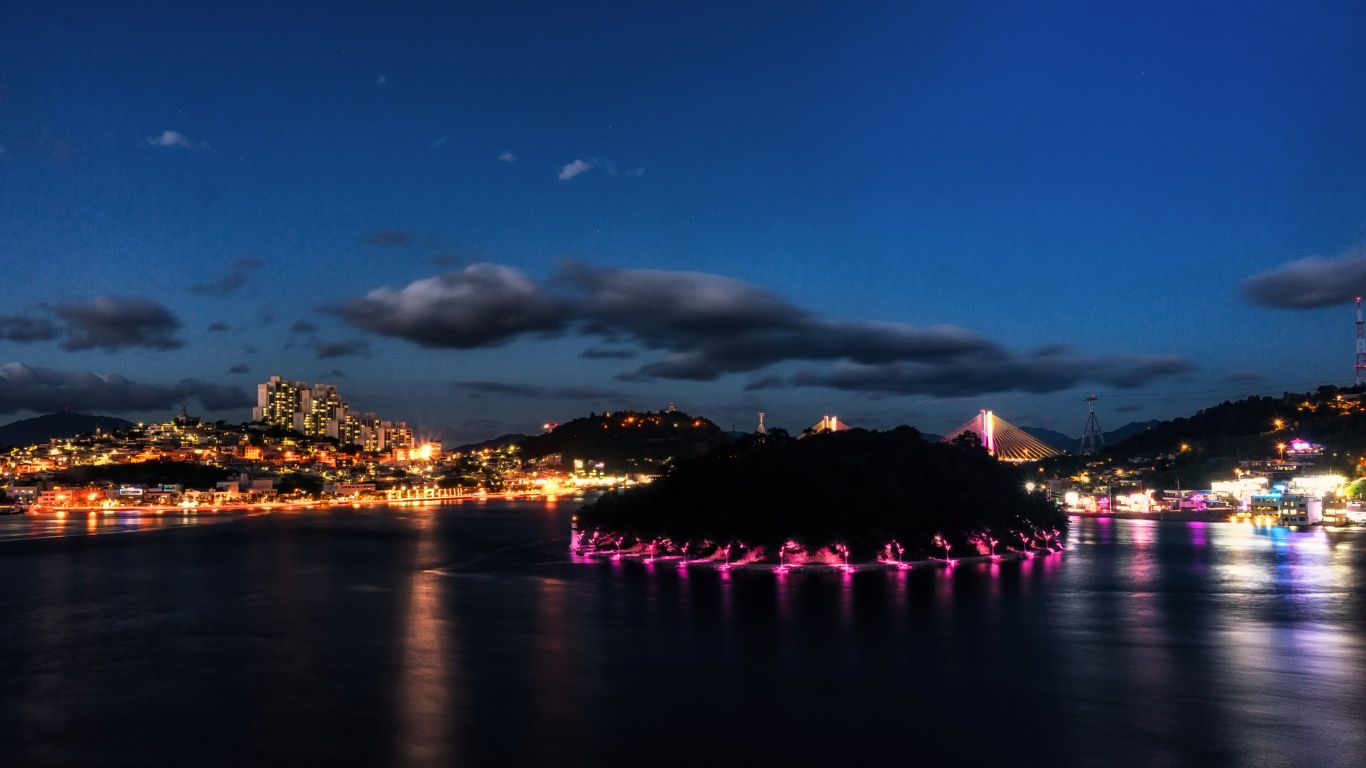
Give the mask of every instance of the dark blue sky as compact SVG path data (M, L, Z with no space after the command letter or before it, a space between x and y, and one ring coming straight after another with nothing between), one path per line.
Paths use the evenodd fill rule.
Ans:
M612 408L677 406L747 429L763 409L769 424L802 429L829 412L854 425L947 431L983 406L1014 422L1081 432L1085 394L1098 393L1103 426L1183 414L1226 398L1351 381L1353 294L1366 291L1366 13L1358 4L1075 3L966 9L962 3L692 3L664 9L641 3L323 4L285 10L272 3L6 4L0 16L0 420L63 407L159 419L183 401L214 418L247 419L241 396L270 374L338 384L353 406L466 440Z

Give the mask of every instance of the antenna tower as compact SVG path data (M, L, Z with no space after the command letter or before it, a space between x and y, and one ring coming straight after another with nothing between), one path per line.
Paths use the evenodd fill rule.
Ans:
M1363 331L1362 299L1359 295L1356 299L1356 349L1355 378L1356 386L1362 386L1366 381L1366 335Z
M758 415L759 418L758 425L756 432L759 435L766 435L766 430L764 424L764 420L765 412L759 412Z
M1088 406L1088 418L1083 435L1080 442L1080 454L1085 455L1095 453L1104 447L1104 437L1095 414L1095 403L1098 397L1093 395L1085 399Z

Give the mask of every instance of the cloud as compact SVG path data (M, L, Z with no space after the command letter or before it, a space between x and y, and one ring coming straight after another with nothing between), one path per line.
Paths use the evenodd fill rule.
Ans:
M334 369L326 373L322 374L319 378L324 380L329 379L341 379L346 378L345 372L339 369Z
M263 264L260 260L253 258L240 258L233 261L224 276L216 280L205 282L195 283L189 286L188 290L192 293L203 295L211 295L226 296L234 293L245 285L253 272L261 268Z
M159 147L181 147L188 148L192 147L191 141L184 135L176 131L170 130L165 130L158 136L150 136L146 137L146 141L150 146Z
M1191 361L1178 357L1115 356L1104 358L1052 355L1015 355L1003 351L975 355L944 363L899 362L869 365L842 361L827 371L799 371L787 380L792 386L807 387L815 386L878 395L924 395L947 398L1013 391L1041 394L1069 389L1083 383L1098 383L1121 389L1141 387L1154 381L1190 372L1195 369Z
M528 385L488 381L457 381L450 384L454 388L474 393L526 397L541 397L544 388Z
M195 397L207 411L218 411L250 407L255 401L242 388L207 384L194 379L185 379L171 385L150 384L133 381L117 374L77 372L31 367L14 361L0 366L0 413L10 414L19 411L54 412L68 407L86 411L125 412L169 409Z
M577 159L564 166L558 176L559 181L568 181L576 176L591 170L600 163L596 158L588 161Z
M124 348L135 347L162 350L178 349L184 344L172 335L180 326L179 320L160 304L144 299L102 296L83 303L58 304L52 311L65 323L66 338L59 346L71 352L98 348L111 352Z
M412 233L401 229L380 229L369 234L366 239L367 243L374 246L389 247L405 247L411 245L414 239Z
M229 373L238 374L244 374L249 372L249 367L244 363L239 363L234 365L229 369Z
M617 390L587 386L570 386L550 389L547 393L547 397L554 398L580 400L614 400L623 398L624 394Z
M839 321L822 318L758 286L715 274L605 268L570 262L549 282L540 285L515 268L479 263L459 272L416 281L401 289L383 288L329 310L354 327L382 335L406 339L428 348L469 349L495 347L528 335L571 332L658 353L654 359L615 377L620 381L682 380L712 381L731 374L768 372L746 386L751 390L785 387L825 387L879 396L918 394L951 397L1006 391L1053 392L1092 382L1125 389L1195 370L1191 361L1180 357L1117 355L1096 357L1074 353L1061 344L1022 353L958 327L863 321ZM827 363L824 369L808 369L785 375L767 370L779 364ZM624 358L612 347L593 347L581 354L589 358Z
M504 151L497 156L499 160L510 163L514 162L518 159L516 155L510 151Z
M231 326L225 322L219 321L215 321L206 328L210 332L225 332L231 330Z
M345 357L368 356L371 351L369 342L364 339L352 339L343 341L316 341L313 345L316 357L320 359L328 359Z
M556 332L563 329L569 316L563 301L548 294L517 269L491 264L474 264L462 270L416 281L401 289L379 288L340 306L325 308L354 327L382 335L403 338L429 348L470 349L497 346L525 334L537 332Z
M1314 256L1290 262L1268 272L1246 278L1240 282L1239 289L1245 299L1255 305L1285 309L1312 309L1351 303L1359 296L1366 295L1366 248L1359 247L1345 252L1332 259Z
M643 176L646 170L644 165L633 170L626 171L625 175L629 177L638 177Z
M305 319L300 319L291 325L290 329L290 333L309 334L319 331L317 325Z
M1114 408L1113 411L1117 413L1130 413L1139 412L1147 409L1146 405L1139 403L1132 403L1128 404L1124 404Z
M477 380L450 382L453 388L479 395L491 395L511 397L581 400L615 400L624 397L623 393L617 390L587 386L545 387L525 384Z
M56 325L46 318L11 315L0 315L0 340L22 343L28 343L51 340L57 337L59 333Z
M581 358L588 359L631 359L638 356L635 351L628 349L618 349L596 346L583 351L580 355Z

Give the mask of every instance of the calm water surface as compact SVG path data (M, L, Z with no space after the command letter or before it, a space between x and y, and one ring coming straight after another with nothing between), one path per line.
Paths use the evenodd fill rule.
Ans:
M0 518L0 765L510 765L897 764L1366 766L1366 532L1294 532L1226 524L1076 521L1066 553L1023 562L894 573L820 574L720 573L636 563L572 563L563 552L574 500L473 502L422 507L309 510L252 515L124 515Z

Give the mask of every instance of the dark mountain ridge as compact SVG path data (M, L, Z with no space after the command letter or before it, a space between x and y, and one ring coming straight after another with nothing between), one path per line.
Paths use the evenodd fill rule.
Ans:
M107 432L133 427L134 423L120 418L63 411L55 413L17 421L0 427L0 445L18 447L45 443L55 439L63 439L98 431Z

